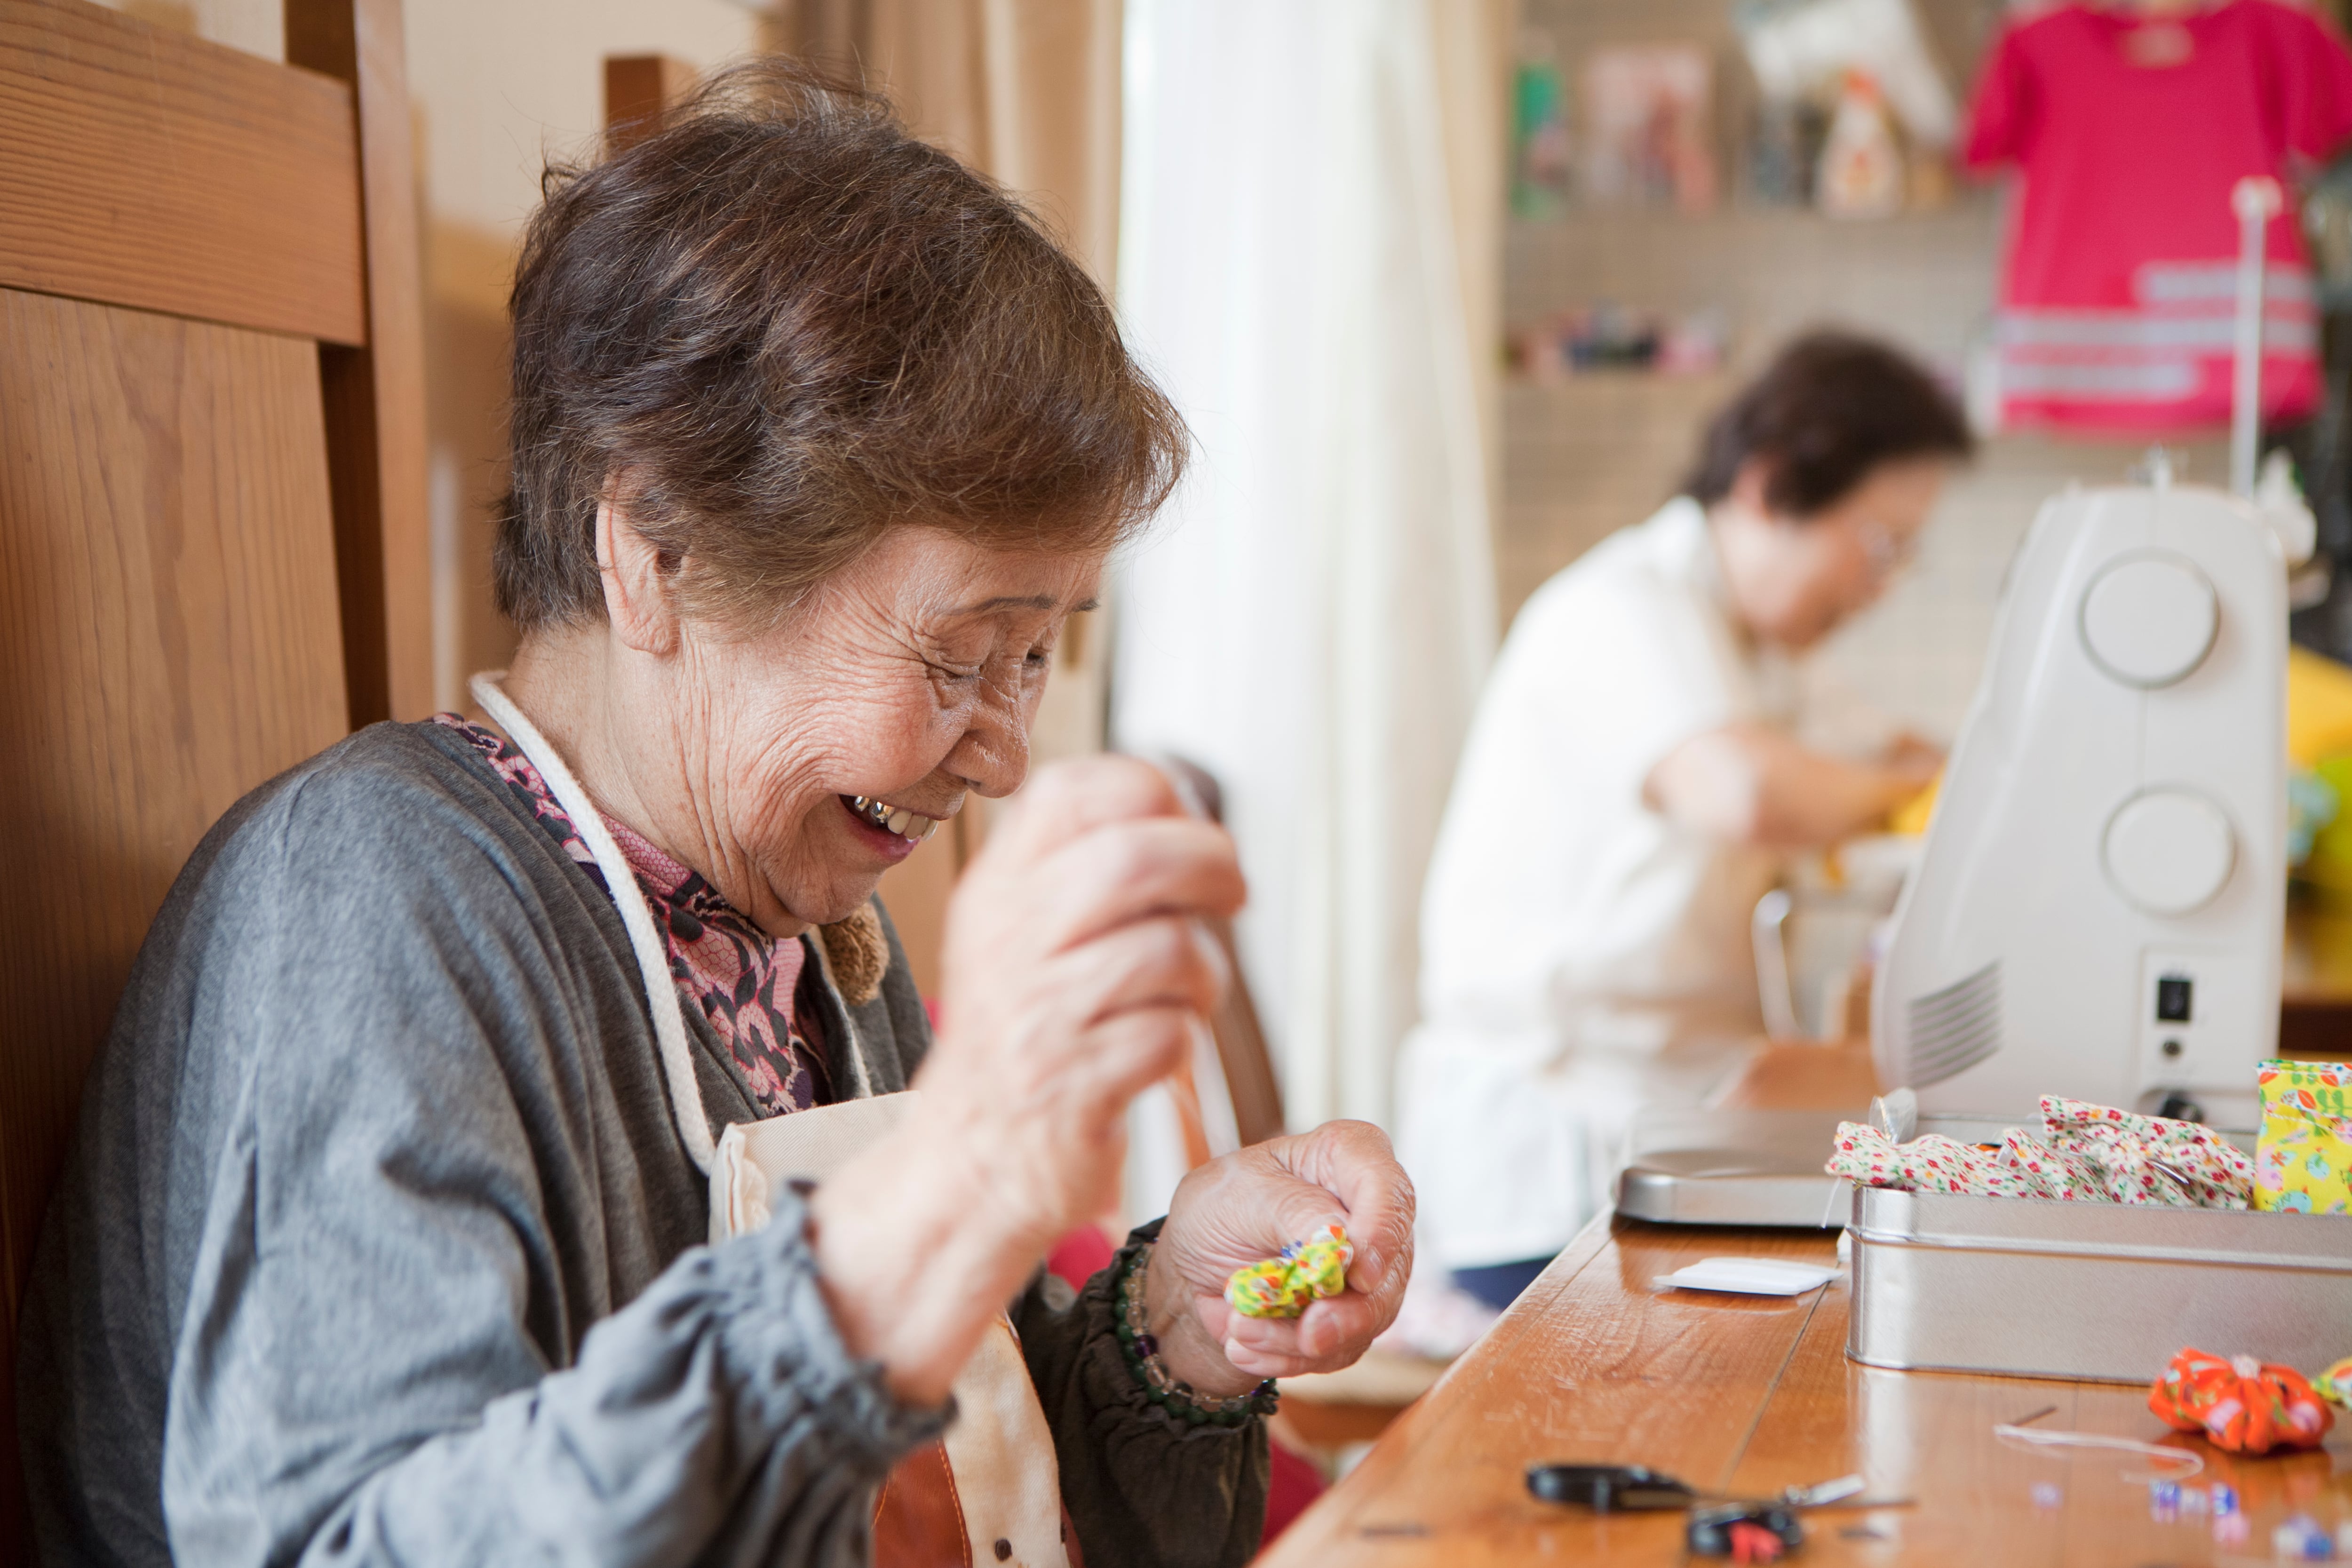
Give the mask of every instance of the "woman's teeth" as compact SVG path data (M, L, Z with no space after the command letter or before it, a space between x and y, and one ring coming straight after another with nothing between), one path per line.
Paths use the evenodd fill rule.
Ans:
M939 820L890 805L882 799L862 796L847 797L852 810L873 826L919 842L928 837L939 826Z

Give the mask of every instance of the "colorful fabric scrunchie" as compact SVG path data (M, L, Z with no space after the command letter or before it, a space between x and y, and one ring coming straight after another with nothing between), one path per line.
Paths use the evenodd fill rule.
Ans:
M2151 1388L2149 1410L2178 1430L2199 1433L2224 1450L2259 1456L2278 1447L2315 1448L2333 1425L2333 1413L2306 1379L2292 1367L2260 1363L2251 1356L2221 1358L2191 1348L2179 1353Z
M1278 1257L1239 1268L1230 1277L1225 1293L1228 1303L1241 1315L1255 1318L1286 1318L1300 1316L1313 1300L1338 1297L1346 1288L1346 1271L1353 1258L1352 1247L1339 1224L1330 1224L1322 1235L1285 1246Z
M2312 1381L2315 1390L2332 1404L2352 1408L2352 1356L2334 1363Z

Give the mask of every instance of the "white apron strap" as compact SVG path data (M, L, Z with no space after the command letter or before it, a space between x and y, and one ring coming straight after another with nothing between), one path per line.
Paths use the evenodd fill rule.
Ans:
M473 696L538 771L593 854L627 931L646 992L678 1134L697 1170L709 1174L715 1150L690 1056L683 1013L670 969L667 950L655 924L648 902L594 804L554 747L501 690L499 671L477 674L468 684Z

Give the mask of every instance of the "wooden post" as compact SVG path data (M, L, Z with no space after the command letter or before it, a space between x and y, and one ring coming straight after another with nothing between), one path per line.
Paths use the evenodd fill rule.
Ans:
M690 63L666 56L610 56L604 60L604 101L607 149L616 153L658 128L662 112L692 91L699 74Z
M434 710L430 536L427 506L420 257L400 0L286 0L287 61L351 83L354 90L364 215L367 340L360 348L320 344L320 374L330 458L351 725L426 717Z

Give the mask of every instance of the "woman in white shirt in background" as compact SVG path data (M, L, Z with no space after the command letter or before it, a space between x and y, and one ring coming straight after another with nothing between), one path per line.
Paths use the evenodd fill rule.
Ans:
M1407 1042L1399 1082L1403 1157L1420 1190L1423 1245L1471 1293L1498 1309L1520 1291L1607 1198L1633 1114L1647 1104L1696 1105L1760 1029L1749 921L1789 851L1826 846L1874 826L1932 779L1941 762L1935 750L1871 721L1801 658L1877 596L1909 555L1949 473L1972 449L1962 415L1920 368L1889 347L1845 333L1816 332L1793 342L1713 421L1684 493L1643 523L1619 531L1547 583L1521 609L1482 697L1426 883L1423 916L1423 1023Z

